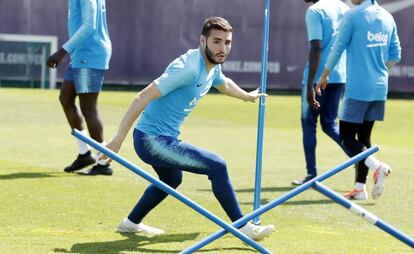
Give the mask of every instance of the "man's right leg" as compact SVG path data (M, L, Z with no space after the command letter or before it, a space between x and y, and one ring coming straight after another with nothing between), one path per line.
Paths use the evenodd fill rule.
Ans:
M301 114L302 138L303 147L305 156L306 163L307 175L303 180L296 180L292 181L292 185L300 185L312 179L317 176L316 157L316 149L317 141L316 136L317 120L319 113L317 110L313 110L309 105L307 98L307 87L303 85L302 89L301 102L302 107Z
M84 132L84 123L82 114L78 108L75 103L76 96L77 96L73 82L65 79L60 90L60 94L59 99L63 109L66 117L71 129L76 129L80 131ZM78 150L79 154L76 160L70 165L63 170L66 172L72 172L78 170L95 163L95 160L91 154L89 146L85 143L77 139Z
M228 175L226 165L223 159L215 154L206 150L178 140L171 137L160 137L148 136L140 131L134 130L134 146L137 153L143 161L153 166L159 176L164 176L164 180L168 181L172 187L178 186L181 182L181 169L193 173L207 175L211 181L214 194L228 216L233 222L241 218L243 215L237 201L236 196ZM140 222L146 214L163 200L167 195L154 187L150 186L131 214L131 219L136 222ZM260 240L269 235L274 229L274 225L264 226L257 226L248 224L244 230L246 234L249 233L249 237L256 240ZM134 216L134 210L138 212Z
M357 133L359 128L360 128L361 124L344 121L340 120L340 136L341 144L350 154L350 156L354 156L367 149L363 143L359 142L356 138ZM355 183L355 187L349 192L344 195L347 199L355 199L364 200L368 198L365 184L366 182L366 173L368 170L363 161L356 164Z
M145 191L143 195L131 212L128 217L130 221L138 225L148 213L166 198L169 195L154 185L152 183ZM175 189L181 184L183 175L181 170L176 170L167 168L153 167L157 174L160 180Z
M128 217L122 220L117 229L118 232L133 232L153 235L157 235L164 234L164 230L148 226L142 223L143 218L154 208L166 198L169 195L157 187L155 185L151 184L145 191L143 195L128 216ZM182 171L164 168L153 167L158 175L160 180L173 188L177 188L181 184L182 180Z
M341 145L339 133L339 126L337 123L339 104L341 96L343 91L344 85L343 83L339 83L335 84L330 84L325 90L325 100L321 104L320 120L322 129L328 136L338 144L349 157L352 157L351 153L349 152Z
M140 158L147 163L158 169L157 173L159 173L159 169L167 169L170 171L186 171L198 174L207 175L211 181L213 192L216 197L231 220L235 221L239 219L243 216L241 210L237 201L235 193L229 178L225 161L219 156L211 152L179 140L173 137L159 136L151 136L136 130L134 132L134 144L135 150ZM170 172L169 175L174 174Z

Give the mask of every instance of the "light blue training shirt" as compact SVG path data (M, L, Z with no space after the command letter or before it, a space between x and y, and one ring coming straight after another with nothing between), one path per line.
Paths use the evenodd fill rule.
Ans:
M73 68L90 68L103 70L108 69L112 50L111 43L108 31L106 17L106 9L105 0L68 0L68 27L69 39L62 47L70 54L71 60L71 64Z
M169 65L163 74L154 81L162 96L154 100L149 103L141 115L135 128L149 135L160 135L176 137L180 134L180 126L184 120L195 107L200 99L207 94L212 86L218 86L225 83L225 77L222 72L220 64L216 65L208 72L203 55L199 49L191 49L169 64Z
M336 37L340 24L345 12L349 10L349 7L340 0L321 0L308 8L305 18L308 38L309 42L313 40L322 40L322 51L319 66L314 78L313 83L316 83L319 79L323 71L329 51ZM346 56L344 52L340 58L337 65L332 70L329 77L329 83L346 83ZM309 63L308 61L304 71L302 84L305 85L307 84L309 69Z
M388 89L388 69L385 62L389 61L398 62L401 58L401 49L395 22L391 14L389 13L375 2L373 4L370 0L366 0L357 7L347 12L344 17L337 37L329 55L325 68L332 70L337 62L342 52L347 49L347 82L345 92L345 97L362 101L382 101L386 100Z

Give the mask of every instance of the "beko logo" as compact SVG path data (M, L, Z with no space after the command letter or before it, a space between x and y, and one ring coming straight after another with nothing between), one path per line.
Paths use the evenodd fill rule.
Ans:
M368 31L367 34L367 38L369 42L369 44L367 44L367 47L371 47L386 46L388 41L388 35L381 32L377 33L375 33Z

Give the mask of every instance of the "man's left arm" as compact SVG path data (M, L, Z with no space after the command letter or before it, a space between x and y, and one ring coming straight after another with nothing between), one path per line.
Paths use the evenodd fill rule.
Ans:
M239 87L234 81L229 78L226 77L224 83L215 87L219 92L232 97L240 99L247 102L247 101L254 102L261 96L267 96L267 94L259 93L259 89L253 90L255 91L248 92Z
M388 57L386 63L386 65L389 71L396 63L398 63L401 59L401 47L399 39L397 32L397 28L395 22L394 23L394 28L391 36L389 49L388 53Z

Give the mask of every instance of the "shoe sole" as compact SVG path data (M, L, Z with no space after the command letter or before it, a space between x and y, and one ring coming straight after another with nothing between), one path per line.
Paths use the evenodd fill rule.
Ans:
M369 198L367 197L360 198L352 197L345 197L346 199L351 200L366 200Z
M119 233L142 233L139 231L137 231L125 229L121 229L117 228L116 232Z
M64 169L64 172L68 173L72 173L80 170L85 168L86 167L90 166L96 163L95 159L94 161L89 162L86 164L81 166L81 167L71 170Z
M264 231L261 233L261 237L256 238L252 238L248 236L251 239L256 242L258 242L264 240L273 234L273 233L275 229L275 227L270 227L268 228ZM249 245L243 241L243 245L244 243L247 247Z
M380 176L378 176L377 181L374 185L371 194L373 199L378 199L382 194L385 188L384 186L385 178L389 176L391 174L391 170L390 169L386 169L388 170L382 173L384 173L382 177Z
M264 231L263 231L261 235L262 235L262 236L256 239L253 240L257 241L261 241L269 237L274 232L275 228L274 227L270 227L268 228Z
M149 236L154 236L161 235L165 234L165 232L159 233L154 233L146 232L142 230L141 231L131 230L121 227L117 226L119 227L116 230L116 232L121 233L136 233Z
M366 200L368 199L368 195L361 197L357 197L356 195L358 194L351 196L347 195L343 195L344 198L350 200Z
M96 176L100 175L107 176L111 176L113 175L112 171L111 173L97 173L89 174L89 172L77 172L78 175L91 176Z

